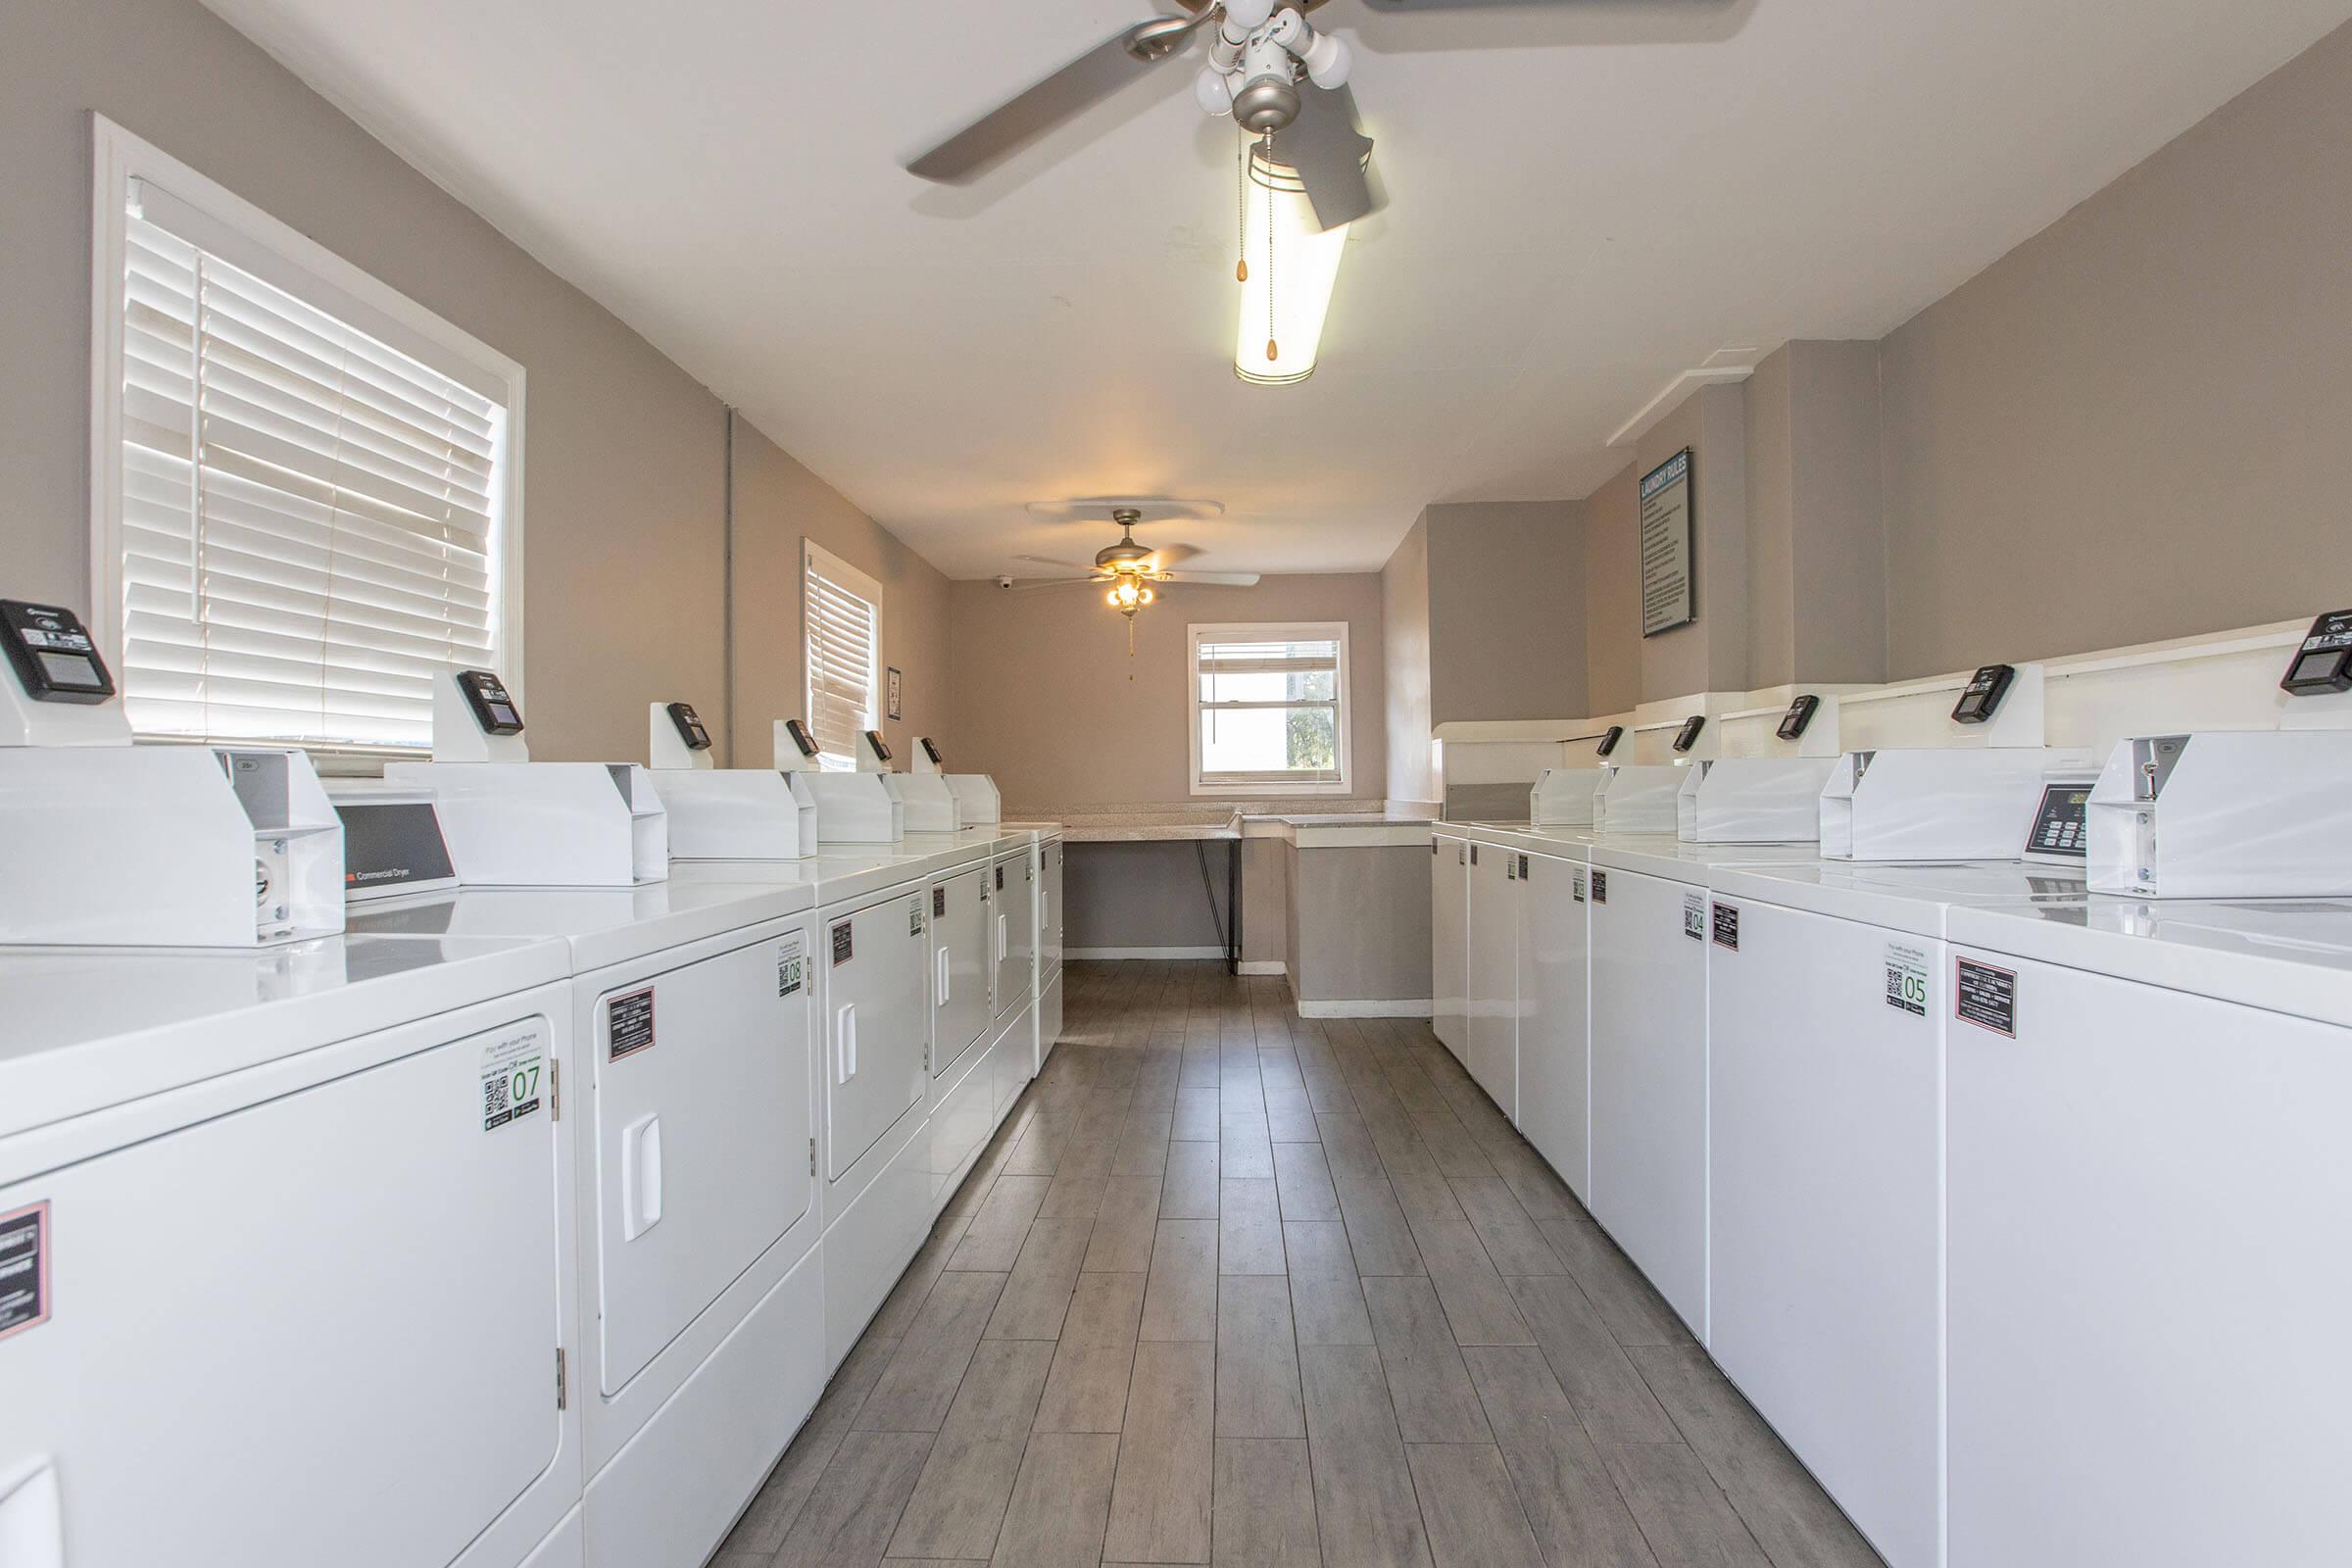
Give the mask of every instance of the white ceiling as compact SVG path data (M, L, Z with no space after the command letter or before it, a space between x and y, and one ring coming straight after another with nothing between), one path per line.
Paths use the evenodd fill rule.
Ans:
M1109 529L1032 516L1025 503L1098 494L1217 497L1226 514L1145 533L1203 545L1202 569L1375 569L1428 501L1584 496L1628 461L1604 442L1673 376L1725 347L1881 336L2352 15L2352 0L1733 0L1728 9L1663 5L1631 22L1621 0L1396 18L1335 0L1315 17L1357 42L1354 87L1392 205L1352 233L1316 376L1294 388L1251 388L1232 376L1235 131L1192 104L1193 50L965 190L926 187L897 167L907 156L1151 10L1150 0L924 0L883 7L842 0L207 0L376 134L647 336L836 487L955 577L995 575L1023 551L1085 561Z

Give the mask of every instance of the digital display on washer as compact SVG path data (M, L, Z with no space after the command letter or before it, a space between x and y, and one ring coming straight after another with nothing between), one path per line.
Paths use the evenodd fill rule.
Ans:
M518 707L496 675L488 671L468 670L458 672L457 681L483 733L494 736L509 736L520 733L524 727Z
M1600 738L1596 748L1596 756L1602 758L1610 756L1621 740L1625 729L1622 725L1611 725Z
M1678 754L1688 753L1695 743L1706 722L1704 715L1694 714L1685 719L1672 744L1673 751Z
M8 660L26 695L36 701L96 705L114 696L116 688L85 627L71 609L13 601L0 601L0 642L5 644Z
M2031 855L2086 858L2086 807L2092 791L2087 784L2051 784L2044 787L2030 834L2026 852Z
M2301 645L2280 686L2292 695L2312 695L2352 690L2352 611L2340 611L2318 617Z
M1980 667L1965 688L1951 714L1953 721L1966 724L1984 723L1991 717L2013 681L2016 669L2007 663Z

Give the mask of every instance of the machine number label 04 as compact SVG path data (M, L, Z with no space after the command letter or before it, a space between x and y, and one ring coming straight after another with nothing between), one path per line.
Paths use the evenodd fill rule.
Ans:
M608 1059L616 1061L656 1044L654 991L651 987L608 1000Z
M779 942L776 955L777 992L779 998L788 997L802 990L805 982L806 959L802 935L796 931Z
M2010 970L1963 957L1956 960L1954 1016L2014 1040L2015 1036L2016 973Z
M836 966L851 960L854 956L853 921L846 919L836 922L831 928L831 963Z
M0 1341L48 1321L51 1312L49 1229L50 1205L46 1200L0 1214Z
M1591 876L1591 889L1592 903L1604 905L1607 901L1607 875L1605 871L1594 869Z
M1925 1017L1929 997L1929 968L1926 951L1914 945L1889 942L1885 949L1885 1000L1887 1005L1917 1016Z
M1740 909L1735 906L1717 903L1712 906L1712 940L1715 945L1737 952L1739 947Z
M1706 901L1703 895L1694 892L1684 895L1683 911L1683 929L1686 936L1693 940L1705 941L1707 920L1706 911Z
M537 1112L545 1102L547 1066L546 1054L539 1029L530 1027L492 1040L483 1047L480 1069L480 1090L484 1132L492 1131Z

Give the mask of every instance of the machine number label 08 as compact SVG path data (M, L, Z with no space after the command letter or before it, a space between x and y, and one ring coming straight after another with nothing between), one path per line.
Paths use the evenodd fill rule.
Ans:
M806 957L802 933L794 932L779 943L776 954L777 994L780 999L801 991L805 982Z
M1711 933L1714 944L1735 952L1739 949L1740 912L1738 906L1717 902L1712 907L1712 920Z
M1683 906L1683 927L1685 935L1693 940L1705 940L1707 919L1706 914L1706 901L1703 895L1694 892L1685 894Z
M608 1059L614 1062L656 1044L654 991L651 987L608 1000Z
M41 1324L51 1316L49 1229L50 1204L45 1200L0 1214L0 1341Z
M484 1132L492 1131L538 1112L545 1101L546 1052L537 1026L491 1039L482 1049L479 1079Z
M1885 1000L1887 1005L1917 1016L1925 1017L1929 999L1929 968L1926 951L1913 945L1890 941L1885 949Z
M2016 972L1963 957L1956 959L1954 1016L2004 1037L2015 1039Z

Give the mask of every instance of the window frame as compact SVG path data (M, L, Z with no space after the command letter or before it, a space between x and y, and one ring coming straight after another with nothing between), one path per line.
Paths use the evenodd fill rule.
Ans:
M1331 797L1348 795L1352 787L1352 691L1348 621L1292 622L1189 623L1186 667L1190 792L1193 796L1247 800L1262 797ZM1200 653L1203 643L1327 639L1337 642L1335 696L1337 780L1321 781L1273 777L1245 783L1203 782L1201 752L1201 715L1206 706L1201 698Z
M91 341L89 484L90 509L87 625L116 671L122 671L124 324L122 307L131 180L146 180L264 253L284 273L266 280L339 318L351 305L502 389L506 415L504 472L500 486L493 632L499 674L519 703L527 700L523 571L526 370L517 363L181 161L94 111L90 116L92 139ZM416 755L410 749L328 746L286 738L239 743L308 747L323 773L376 773L384 760ZM304 294L303 285L326 292L324 300ZM167 745L180 738L156 735L147 739ZM347 321L366 332L378 322Z
M885 611L883 585L877 577L854 565L812 538L802 537L803 569L800 578L803 675L801 692L804 717L815 735L814 665L810 659L808 578L812 568L870 604L875 618L867 686L866 728L881 729L885 721L883 689ZM858 763L854 750L846 756L821 751L817 762L820 770L853 771Z

